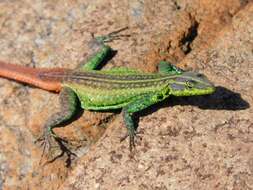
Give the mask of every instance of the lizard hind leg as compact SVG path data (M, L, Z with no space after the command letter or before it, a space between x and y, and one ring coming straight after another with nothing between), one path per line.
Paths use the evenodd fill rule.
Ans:
M110 33L106 35L98 36L94 36L94 34L92 34L92 39L89 43L89 46L93 53L87 58L81 61L78 65L76 69L78 70L87 71L98 69L99 65L100 67L102 63L106 62L114 56L115 52L110 46L106 45L107 42L109 42L120 39L123 37L129 37L129 35L119 34L121 32L127 29L127 27L126 27Z
M92 32L92 36L97 42L101 43L105 44L103 43L109 42L120 39L123 37L128 37L131 35L123 34L119 34L123 31L128 29L128 27L125 27L121 28L115 31L111 32L110 33L106 35L98 36L96 37Z
M41 141L42 147L43 145L43 149L42 158L44 154L45 153L49 153L52 147L52 143L56 142L61 150L62 152L59 157L66 153L68 157L68 159L71 159L71 155L74 155L66 146L67 141L66 141L59 137L54 133L53 128L62 127L64 127L64 122L66 122L70 120L75 114L77 110L78 106L78 98L75 93L71 88L65 87L64 87L60 93L60 103L61 107L60 111L55 113L45 122L42 136L38 139L37 140L37 141ZM52 161L56 159L55 157Z

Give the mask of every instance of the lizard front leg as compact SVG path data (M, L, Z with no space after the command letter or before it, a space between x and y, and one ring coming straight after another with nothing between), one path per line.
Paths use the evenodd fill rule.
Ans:
M63 140L54 133L53 128L60 127L65 127L62 124L67 121L71 119L75 114L78 107L78 99L74 91L68 87L64 87L61 91L59 96L60 100L61 110L57 112L50 117L48 119L44 125L43 133L42 137L38 139L38 141L42 141L42 145L44 146L43 151L43 155L45 151L50 151L51 147L52 140L56 141L59 145L64 154L64 152L70 153L70 152L64 144Z
M177 67L169 62L165 61L160 61L158 65L159 74L160 73L169 74L173 75L178 74L182 74L182 72L185 72L183 70Z
M152 94L148 94L140 96L139 98L131 102L126 106L122 108L124 122L128 132L129 140L129 147L131 152L133 150L131 149L135 146L134 139L136 135L136 132L133 119L132 116L134 113L142 110L148 107L165 99L167 97L160 93L150 93Z

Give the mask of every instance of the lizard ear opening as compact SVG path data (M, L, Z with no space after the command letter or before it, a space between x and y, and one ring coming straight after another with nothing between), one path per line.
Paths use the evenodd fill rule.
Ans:
M169 62L165 61L161 61L160 63L159 61L158 67L159 73L168 74L174 75L177 74L181 74L185 71L177 67Z

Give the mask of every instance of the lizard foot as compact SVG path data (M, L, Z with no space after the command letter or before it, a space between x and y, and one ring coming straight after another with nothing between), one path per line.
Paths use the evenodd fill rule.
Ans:
M47 163L51 163L58 159L59 158L65 155L66 153L67 157L67 161L66 159L65 164L66 167L70 167L71 165L71 163L73 159L73 157L74 157L78 156L70 150L67 145L68 143L68 141L59 137L55 137L55 140L58 145L59 149L60 147L61 152L60 154L56 156L52 159L46 162Z
M43 148L43 149L40 162L41 164L41 161L45 154L51 155L53 147L54 148L60 149L61 152L57 155L52 158L53 159L48 160L45 164L51 163L53 162L64 155L65 154L67 155L66 166L67 167L69 167L71 165L72 157L75 156L76 158L76 154L70 151L71 150L67 147L68 141L64 139L59 137L55 134L54 133L44 132L45 133L34 142L36 143L40 142L40 144ZM57 146L53 146L56 142Z
M128 134L130 133L128 133L122 137L121 136L120 142L124 141L128 136L129 138L129 149L131 153L135 147L135 137L137 137L141 139L141 137L137 134L140 134L140 132L135 132L133 133Z
M104 43L110 42L112 41L121 39L123 37L128 37L131 35L125 34L118 34L121 33L123 31L128 29L128 27L124 27L124 28L119 29L110 33L106 35L100 36L95 36L94 33L91 33L93 40L94 38L97 42Z

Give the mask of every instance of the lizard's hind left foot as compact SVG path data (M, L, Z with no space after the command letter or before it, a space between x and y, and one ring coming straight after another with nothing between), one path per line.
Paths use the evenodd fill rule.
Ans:
M122 38L122 37L126 38L124 37L130 37L130 35L126 34L119 34L123 31L128 29L128 27L123 27L125 28L121 28L106 35L100 36L95 36L94 33L91 33L92 37L93 38L98 42L103 44L109 42L116 40L118 40Z
M72 157L77 155L75 153L71 152L69 148L67 147L68 141L55 135L56 134L50 134L47 132L45 132L42 136L38 138L35 142L36 143L40 142L40 144L43 148L42 152L41 159L46 155L50 155L48 156L52 158L45 163L45 164L54 162L54 161L63 156L66 154L67 155L66 166L68 167L71 165ZM58 152L59 149L61 153L55 153L55 151L52 151L54 149Z
M68 145L68 141L59 137L56 137L55 140L58 145L59 149L60 147L61 153L59 154L50 160L46 162L49 163L51 163L55 161L57 159L65 155L66 153L67 157L67 160L65 161L66 165L66 167L69 167L70 166L73 159L72 158L72 157L76 157L77 155L70 150L67 145Z

